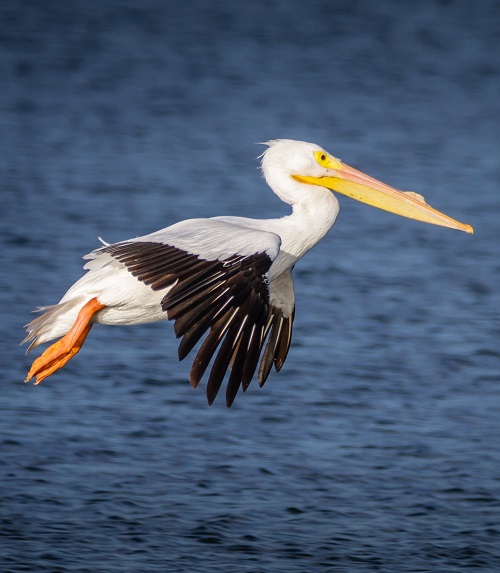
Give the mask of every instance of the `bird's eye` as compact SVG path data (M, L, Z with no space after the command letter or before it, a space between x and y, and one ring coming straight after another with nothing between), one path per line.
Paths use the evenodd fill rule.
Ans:
M322 150L319 150L314 152L314 156L316 161L321 167L326 168L334 168L335 160L326 152Z
M316 161L322 166L324 167L327 165L325 165L328 160L328 158L327 154L323 151L316 151L314 153Z

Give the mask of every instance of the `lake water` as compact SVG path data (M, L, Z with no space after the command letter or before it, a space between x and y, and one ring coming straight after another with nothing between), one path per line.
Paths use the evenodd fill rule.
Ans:
M373 572L500 571L500 231L498 227L500 166L500 9L497 2L433 1L409 4L387 1L232 2L88 1L67 3L4 0L0 5L0 254L2 266L0 349L2 388L0 412L0 568L2 572ZM266 187L257 169L262 140L291 137L316 142L347 162L397 187L420 192L433 206L475 227L474 236L398 218L341 197L341 216L331 233L295 267L297 309L293 344L285 368L261 389L254 383L229 411L220 398L209 408L202 387L194 392L187 382L189 360L179 363L170 323L127 328L95 326L82 352L63 370L39 386L22 383L31 361L18 346L33 307L54 303L81 273L81 256L98 246L97 236L116 241L151 232L184 218L230 214L260 217L286 214L286 209Z

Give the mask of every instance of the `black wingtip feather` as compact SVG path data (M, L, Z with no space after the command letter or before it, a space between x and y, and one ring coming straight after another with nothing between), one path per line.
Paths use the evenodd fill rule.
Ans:
M157 291L166 290L161 304L169 319L174 321L175 336L182 338L178 348L179 360L185 358L206 333L206 338L201 344L192 365L189 377L191 385L196 388L212 362L207 388L207 397L209 404L213 403L230 368L226 390L226 405L231 406L240 388L246 391L256 371L260 387L265 384L274 363L275 370L281 370L290 346L294 314L284 319L281 309L270 307L268 273L273 260L264 252L249 256L234 255L224 260L208 261L170 245L157 242L131 241L103 247L102 251L107 252L126 265L133 276Z

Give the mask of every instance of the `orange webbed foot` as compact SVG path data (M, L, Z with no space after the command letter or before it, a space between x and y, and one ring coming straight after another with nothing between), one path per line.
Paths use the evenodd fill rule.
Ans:
M27 382L36 376L35 384L39 384L43 380L61 368L74 356L78 353L84 342L92 326L91 319L93 315L104 307L95 297L83 306L78 315L76 320L71 329L67 334L44 351L42 355L35 360L32 365L25 380Z

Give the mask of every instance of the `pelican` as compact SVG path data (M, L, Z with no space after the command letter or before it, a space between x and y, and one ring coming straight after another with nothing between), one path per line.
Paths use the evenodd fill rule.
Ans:
M189 219L147 235L113 244L107 243L85 256L87 272L67 291L58 304L38 308L35 312L44 312L25 326L28 334L23 343L30 342L28 350L54 339L58 339L33 362L25 381L34 378L37 384L64 366L81 348L93 324L126 325L172 320L175 335L181 339L178 349L179 360L183 360L205 335L192 364L189 379L195 389L211 364L207 385L207 403L212 404L226 377L226 406L231 406L240 387L246 391L256 371L259 385L263 386L274 364L276 372L282 368L290 347L295 310L295 299L292 271L298 260L323 238L333 225L339 212L339 203L332 190L398 215L437 225L472 233L472 227L455 220L429 206L419 194L397 190L347 165L316 144L283 139L270 141L261 157L264 178L276 195L291 207L292 213L284 217L262 220L235 216Z

